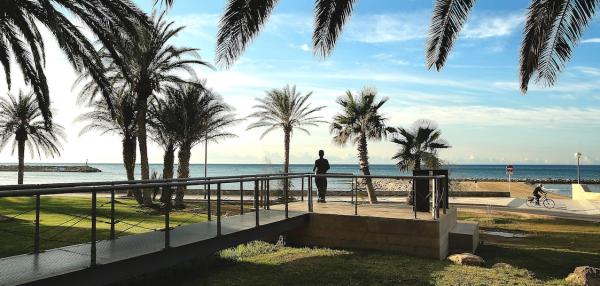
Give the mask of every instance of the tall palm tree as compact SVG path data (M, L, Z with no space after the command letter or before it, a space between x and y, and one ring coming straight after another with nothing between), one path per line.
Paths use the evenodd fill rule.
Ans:
M172 117L173 123L167 125L175 128L169 132L175 136L179 150L178 153L178 178L189 178L189 164L191 157L191 151L193 147L207 139L210 141L218 141L219 139L236 136L224 130L236 122L231 106L224 102L222 98L211 90L204 87L205 83L201 81L191 83L182 83L166 90L163 103L166 109L171 109L170 113L176 115L176 117ZM175 207L180 208L184 207L183 201L186 187L182 186L176 190L175 201Z
M350 141L357 146L359 163L363 175L370 175L368 149L368 140L380 140L386 137L389 132L393 132L394 129L386 126L387 118L380 112L380 108L387 102L388 98L377 100L377 94L376 89L365 87L356 95L349 91L343 96L339 97L336 102L341 106L342 111L334 116L333 121L330 126L330 132L333 136L333 142L342 146L346 144ZM365 178L365 182L370 203L377 203L374 187L370 178Z
M107 134L116 134L121 138L122 148L122 158L128 180L135 180L136 146L136 139L137 140L135 119L136 115L134 99L128 91L124 91L111 97L112 109L104 99L99 99L87 104L93 109L78 116L75 120L79 122L85 122L87 123L82 129L79 134L80 136L89 132L98 132L102 135ZM137 189L132 192L138 203L142 203L142 195L140 190ZM85 100L86 93L82 92L79 97L80 101Z
M24 161L25 149L27 146L33 158L35 152L40 158L42 152L47 156L51 156L60 155L61 143L65 138L64 130L62 126L58 124L47 125L43 118L42 111L33 93L25 94L20 90L17 98L9 93L8 98L0 98L0 149L6 146L12 139L13 143L12 151L14 154L15 146L18 151L18 184L23 184L24 170Z
M520 53L520 87L522 92L526 94L531 77L536 77L536 82L546 86L552 86L555 82L557 77L571 57L572 51L594 16L599 0L531 0L528 10ZM427 66L439 70L443 67L455 40L463 26L476 0L436 0L430 27L426 50Z
M145 14L140 10L129 0L80 0L76 1L52 0L16 0L4 1L0 6L0 64L4 69L9 90L11 86L11 62L14 61L23 74L25 82L31 85L40 107L40 111L47 125L51 124L51 115L48 84L44 69L45 60L44 41L39 30L40 26L48 29L66 55L75 70L80 71L86 70L100 86L104 96L108 99L111 87L105 77L101 60L90 41L71 19L80 20L96 38L114 54L113 42L117 38L125 38L134 31L133 22L143 23L147 22ZM68 17L64 12L69 12Z
M308 100L312 96L312 91L303 96L297 91L295 86L286 85L283 89L274 89L267 92L265 97L256 100L260 103L253 107L257 110L248 116L250 118L255 118L257 121L249 125L247 130L258 128L267 128L261 135L261 139L273 130L280 129L283 131L284 139L284 164L283 173L289 173L289 158L291 137L295 128L310 135L306 127L311 126L316 126L320 123L328 123L325 121L321 120L321 116L315 115L326 106L321 106L313 108ZM288 184L284 182L284 192L287 191Z
M422 162L428 168L435 169L441 165L438 155L438 150L452 147L445 140L441 138L441 132L436 123L430 120L423 119L414 122L411 128L397 128L393 135L392 142L398 144L401 149L391 158L399 161L397 164L401 171L416 170L421 170Z
M165 22L165 12L158 15L154 14L150 17L153 24L150 28L144 25L137 25L135 34L131 37L120 41L116 44L117 50L117 57L110 53L105 47L101 49L102 54L107 71L107 76L110 83L119 87L125 87L134 93L137 116L137 134L140 154L141 172L141 179L148 180L150 175L147 150L147 134L146 125L148 102L151 96L164 90L166 86L188 81L182 78L182 72L191 76L196 77L192 65L196 64L208 66L211 65L199 59L198 49L174 46L168 42L185 27L173 27L173 22ZM152 204L151 190L144 189L143 194L144 205L148 206Z

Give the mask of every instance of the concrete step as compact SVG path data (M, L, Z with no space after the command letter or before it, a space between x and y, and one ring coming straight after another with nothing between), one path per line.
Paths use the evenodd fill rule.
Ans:
M469 252L474 253L479 243L479 222L463 221L457 221L456 225L452 228L449 234L449 252L452 253L465 252Z

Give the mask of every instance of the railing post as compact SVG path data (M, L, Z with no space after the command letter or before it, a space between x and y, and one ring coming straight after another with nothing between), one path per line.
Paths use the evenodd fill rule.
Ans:
M268 179L265 179L266 191L266 209L269 210L270 210L270 179L266 178Z
M259 188L260 204L259 204L263 209L265 208L264 195L264 180L261 179L259 183Z
M211 221L212 217L211 212L211 187L210 183L208 183L207 190L207 205L208 217L208 221Z
M313 193L312 188L312 176L310 173L308 176L308 210L309 212L313 212L313 201L312 197Z
M37 196L36 194L35 209L35 225L34 246L34 253L37 253L36 254L40 252L40 209L41 199L39 193Z
M286 185L285 184L284 191L284 195L285 213L285 217L286 219L289 218L288 195L288 182L289 182L287 178L287 174L286 173L286 178L284 181Z
M355 185L354 206L354 214L357 215L358 215L358 211L357 213L358 207L358 178L355 178Z
M115 192L113 188L111 191L111 199L110 197L111 202L110 221L110 238L111 240L115 239Z
M258 202L259 198L258 191L259 193L259 182L260 181L256 180L254 182L255 185L254 190L254 205L255 217L256 227L260 226L259 225L259 206Z
M244 199L243 192L244 194L243 186L243 182L240 182L240 214L244 215Z
M438 179L437 178L433 178L435 179L432 179L433 189L434 199L433 197L434 204L433 212L434 210L434 219L436 219L436 221L439 217L439 203L440 203L439 199L440 195L439 195L437 187L437 183Z
M95 267L96 265L96 215L97 195L96 190L92 190L92 201L91 228L91 239L90 260L90 267Z
M221 183L218 183L217 186L217 229L217 236L221 236Z
M171 248L170 247L170 216L171 204L172 190L171 186L168 186L168 199L165 208L165 249Z
M412 182L412 195L411 193L412 198L413 208L414 218L417 219L417 203L416 188L415 183L416 181L413 175Z
M302 176L301 179L301 201L304 201L304 176Z
M351 178L351 191L350 189L351 195L351 204L354 204L355 202L355 198L354 194L355 188L354 182L355 182L354 178Z

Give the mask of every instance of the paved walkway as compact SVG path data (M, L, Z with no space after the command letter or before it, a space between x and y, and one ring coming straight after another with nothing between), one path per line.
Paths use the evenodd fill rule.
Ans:
M549 209L542 206L530 207L525 204L526 200L519 198L511 198L501 197L497 198L483 197L450 197L450 204L462 206L472 206L480 208L482 207L531 213L536 213L575 218L580 214L584 219L588 216L598 216L600 219L600 202L584 201L580 201L568 199L554 199L555 203L555 208ZM377 200L381 203L406 203L407 197L387 196L380 196ZM328 196L327 200L333 202L351 202L351 196ZM223 195L221 200L230 201L239 201L239 195ZM204 195L186 195L186 199L191 200L204 200ZM247 194L243 197L246 202L250 203L253 197ZM367 199L363 197L359 197L359 201L367 203ZM216 200L216 195L212 194L211 199ZM98 196L108 196L108 194L98 194ZM71 194L75 196L82 196L82 194Z

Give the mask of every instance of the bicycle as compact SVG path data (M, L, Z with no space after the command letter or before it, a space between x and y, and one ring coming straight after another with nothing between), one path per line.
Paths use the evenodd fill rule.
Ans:
M540 198L538 203L542 203L540 204L536 204L535 197L531 196L528 197L526 203L527 206L531 207L535 207L541 205L542 205L547 208L554 208L555 206L555 202L551 199L547 198L547 194L544 193Z

